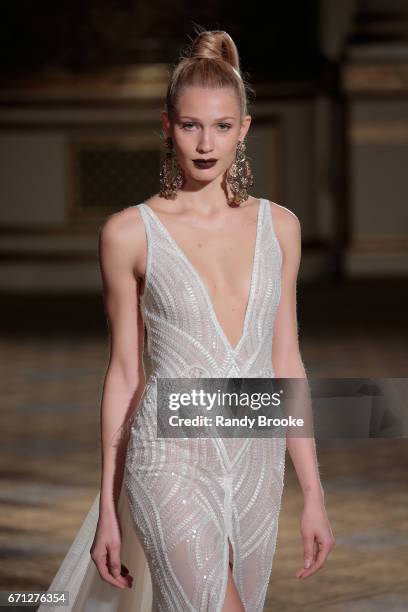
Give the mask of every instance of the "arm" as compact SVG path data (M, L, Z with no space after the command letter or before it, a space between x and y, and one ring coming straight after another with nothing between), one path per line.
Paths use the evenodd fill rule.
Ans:
M126 424L142 394L145 382L142 358L144 333L143 322L138 305L140 288L134 271L137 254L135 247L137 240L137 232L133 223L128 223L120 213L109 218L100 232L100 263L103 286L103 294L110 335L110 357L105 377L101 407L101 437L102 459L101 510L105 513L112 514L116 512L123 476L125 455L128 439Z
M107 316L110 339L110 357L104 381L101 409L101 443L102 467L99 517L98 526L91 554L103 579L119 588L130 585L121 574L120 552L121 538L117 507L122 484L128 439L128 423L143 392L145 381L142 359L144 334L143 322L138 305L139 299L139 285L136 271L140 265L145 238L139 211L130 208L110 216L101 230L99 240L99 252L105 310Z
M286 208L272 204L275 230L282 250L281 296L275 321L273 340L273 369L277 378L307 378L299 350L296 304L296 286L301 256L301 229L299 221L295 215ZM287 448L294 466L304 496L304 510L301 522L301 530L303 537L305 568L297 572L297 578L303 578L317 571L323 564L330 550L334 547L334 539L328 521L325 509L324 493L320 480L314 437L302 438L288 435Z

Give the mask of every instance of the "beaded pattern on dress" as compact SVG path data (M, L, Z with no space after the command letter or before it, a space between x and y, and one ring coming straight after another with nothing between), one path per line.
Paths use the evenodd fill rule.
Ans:
M126 459L125 482L136 533L144 547L152 578L154 612L221 612L225 597L230 540L234 555L233 577L246 612L262 612L274 557L284 476L286 440L278 438L221 439L156 439L156 379L162 377L273 377L272 360L273 326L280 297L282 254L274 229L270 202L260 198L251 283L242 336L235 347L231 346L220 325L205 286L197 272L153 210L145 203L137 205L144 223L147 239L147 263L144 294L141 299L141 310L147 330L147 349L153 366L132 423Z

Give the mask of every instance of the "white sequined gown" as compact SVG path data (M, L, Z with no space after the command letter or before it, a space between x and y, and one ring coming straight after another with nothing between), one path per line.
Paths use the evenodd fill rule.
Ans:
M154 211L145 203L138 204L147 234L147 262L144 293L141 298L142 313L147 330L147 348L152 368L132 423L120 504L123 549L122 558L136 580L132 590L120 591L101 581L89 561L83 535L78 544L78 558L86 559L92 579L84 580L83 571L79 570L73 584L74 602L72 610L119 612L221 612L225 598L229 565L229 541L233 551L233 577L246 612L262 612L272 569L284 476L286 443L285 438L230 438L156 439L156 379L162 377L273 377L272 362L273 325L281 291L281 252L274 228L269 200L260 199L251 283L242 336L234 349L230 344L217 318L207 290L200 276ZM89 547L92 542L98 505L95 499L92 517L86 518ZM69 582L61 568L54 581L54 588L62 588ZM67 554L74 564L74 551Z

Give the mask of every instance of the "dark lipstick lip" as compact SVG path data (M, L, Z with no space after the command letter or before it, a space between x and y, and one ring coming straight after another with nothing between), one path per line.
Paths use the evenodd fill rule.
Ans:
M217 159L194 159L193 162L199 162L210 163L210 162L212 163L218 161Z

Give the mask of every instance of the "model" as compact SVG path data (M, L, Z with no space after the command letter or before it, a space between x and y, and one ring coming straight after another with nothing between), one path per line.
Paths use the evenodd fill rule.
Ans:
M276 543L287 447L305 498L300 524L306 565L295 573L298 579L310 576L322 566L335 543L325 509L313 438L157 438L157 382L158 378L241 377L270 378L306 378L298 346L296 307L296 285L301 249L300 223L291 211L265 198L247 195L254 182L244 143L252 118L247 113L247 96L235 43L225 31L200 31L170 77L162 123L168 149L160 175L161 192L108 218L100 232L100 260L112 350L105 380L101 411L102 451L102 488L50 588L70 590L69 610L191 612L262 612L270 578ZM143 365L143 343L145 327L151 371L146 381Z

